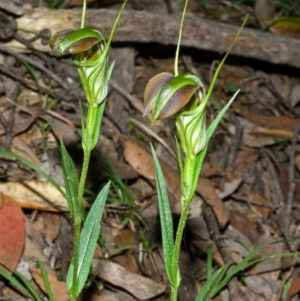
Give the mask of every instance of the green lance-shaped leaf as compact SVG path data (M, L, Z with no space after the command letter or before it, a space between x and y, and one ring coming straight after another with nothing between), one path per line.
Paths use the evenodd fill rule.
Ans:
M159 206L161 226L163 246L163 250L166 270L169 280L172 285L176 285L178 281L178 275L173 275L172 270L172 259L174 247L173 226L172 212L171 211L168 196L167 188L166 184L160 164L154 149L151 144L152 154L154 162L156 179L157 191Z
M220 279L222 279L224 276L229 267L229 265L225 265L217 270L214 274L209 277L204 285L196 297L195 301L207 301L211 293L211 292L216 284L217 283L219 283Z
M0 275L2 279L6 279L9 283L11 285L14 287L31 300L42 301L41 296L40 298L39 294L29 280L26 279L23 275L16 271L15 271L13 276L9 273L6 271L2 269L0 269Z
M206 142L202 150L197 154L196 159L195 157L196 163L195 168L192 175L190 175L191 190L191 193L193 194L196 188L198 181L198 179L202 165L203 162L208 148L209 141L212 135L223 116L237 95L238 95L239 91L237 91L223 109L222 109L214 120L209 126L206 131ZM191 194L189 197L191 200L192 196L192 195Z
M97 197L94 203L91 208L89 213L85 221L83 229L80 235L79 245L79 249L78 268L76 277L74 278L74 264L73 260L72 260L67 276L67 288L71 295L75 299L79 295L83 288L86 282L87 278L89 274L98 238L100 233L100 223L105 206L106 201L109 191L110 186L110 182L105 185ZM73 283L76 278L75 283Z
M171 73L162 73L157 75L150 80L146 87L144 95L145 110L144 114L146 114L152 109L152 124L157 120L163 119L173 115L183 108L189 102L196 91L199 91L200 94L204 93L205 94L203 85L199 78L195 74L187 72L174 77Z
M69 209L73 217L83 220L83 216L82 213L83 211L79 202L78 201L77 197L78 191L78 175L73 161L67 151L62 140L60 141L61 147L62 165L63 171L64 181L66 189L66 197Z

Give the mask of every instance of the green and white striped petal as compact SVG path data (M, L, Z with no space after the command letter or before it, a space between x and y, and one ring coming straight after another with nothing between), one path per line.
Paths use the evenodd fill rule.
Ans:
M186 111L176 115L176 122L177 132L180 140L180 144L185 155L191 158L195 158L206 145L206 102L201 102L199 106L192 110Z

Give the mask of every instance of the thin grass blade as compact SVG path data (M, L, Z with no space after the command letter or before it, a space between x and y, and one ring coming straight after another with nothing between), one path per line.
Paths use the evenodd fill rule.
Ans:
M27 289L36 301L42 301L42 300L38 293L29 281L21 274L15 271L14 273L24 284Z
M263 248L264 247L258 247L249 253L243 260L232 268L226 276L227 277L224 277L220 283L219 283L214 287L212 292L210 296L213 297L217 295L229 282L236 274L250 266L248 264L250 260L260 252ZM253 262L252 266L254 264Z
M39 266L42 274L42 276L44 283L47 295L50 301L55 301L50 284L48 276L45 268L43 263L39 260L37 260Z
M21 283L20 282L17 278L11 275L7 272L3 270L0 269L0 275L8 281L12 285L23 294L28 297L32 297L33 299L33 296L27 288Z
M219 113L217 116L208 128L206 132L207 140L205 147L203 149L198 155L196 159L196 163L195 172L193 179L194 180L193 185L194 189L191 189L191 191L195 191L195 190L198 180L199 175L202 165L204 159L208 148L208 144L211 137L217 126L221 120L223 116L227 110L238 94L240 90L238 90L229 101L225 106Z
M204 285L201 289L196 298L195 301L206 301L209 297L212 290L216 283L218 283L223 277L228 269L229 265L225 265L212 274L212 276L208 278Z

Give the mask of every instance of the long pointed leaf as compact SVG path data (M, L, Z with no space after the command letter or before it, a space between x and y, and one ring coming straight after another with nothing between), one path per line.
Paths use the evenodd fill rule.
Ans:
M42 300L38 293L30 282L21 274L15 271L14 273L24 284L30 293L36 301L42 301Z
M85 221L83 229L80 235L79 246L78 269L78 274L76 275L77 285L73 284L74 264L72 260L67 276L67 286L69 291L75 299L77 297L83 288L86 282L87 278L89 274L98 238L100 233L101 228L100 223L105 206L106 201L109 191L110 186L110 182L105 185L97 197L94 203L91 208L89 213ZM75 286L76 291L72 291Z
M65 186L66 188L66 197L69 209L74 218L75 217L81 216L81 219L83 219L81 211L78 205L77 197L78 191L78 177L77 172L74 166L73 160L72 160L65 147L62 140L60 142L61 146L62 166Z
M52 290L50 284L49 280L44 264L39 260L38 259L38 264L40 268L42 275L42 276L44 283L47 294L50 301L55 301Z
M151 144L151 149L154 161L156 180L158 199L161 225L163 246L163 250L166 269L170 283L175 286L176 282L176 279L173 279L172 270L172 258L174 246L173 225L172 215L169 202L167 188L163 173L157 157L152 145Z
M1 276L7 280L12 285L23 294L27 296L28 297L32 297L33 299L33 296L29 290L21 283L20 282L17 278L11 275L7 272L4 270L0 269L0 276Z
M240 91L238 90L232 97L222 110L221 110L217 116L208 128L206 132L207 140L206 145L203 149L198 155L196 159L196 163L195 172L193 179L194 180L193 185L194 189L190 191L194 191L196 187L198 180L199 175L202 165L204 159L208 148L209 141L212 135L223 116Z
M209 277L204 285L201 289L196 298L195 301L206 301L208 297L209 297L212 290L216 283L218 283L223 277L229 267L227 264L219 269L210 277Z
M243 270L248 267L248 265L249 261L263 249L263 247L257 247L257 248L248 253L246 257L240 262L232 268L228 274L222 279L220 283L217 283L212 291L210 296L213 297L224 287L225 287L232 278L239 272Z

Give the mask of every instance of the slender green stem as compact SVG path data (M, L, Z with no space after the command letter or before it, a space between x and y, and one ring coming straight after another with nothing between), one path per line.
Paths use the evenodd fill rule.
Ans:
M76 291L77 291L78 283L77 279L78 269L79 249L79 243L81 228L81 224L80 220L75 218L74 221L74 241L73 260L73 264L74 268L73 275L73 290ZM72 295L71 293L72 301L77 299L72 297Z
M88 108L87 116L86 121L86 125L84 130L83 133L82 145L85 152L91 152L94 147L94 141L95 131L99 131L100 130L101 120L97 119L98 111L98 107L95 107L91 105ZM99 124L97 124L97 120L98 120ZM98 138L98 134L96 138L97 140ZM100 106L102 105L101 103Z
M173 275L177 275L180 271L179 270L179 263L178 265L179 260L179 256L180 252L183 233L188 215L189 209L189 203L191 202L186 202L183 206L182 212L180 218L175 241L174 250L172 258L172 273ZM177 292L179 284L178 282L178 286L172 286L171 289L171 301L176 301L177 299Z
M179 274L179 257L181 246L182 241L183 233L188 215L190 204L194 194L192 183L193 183L193 178L195 174L196 158L186 157L183 168L182 179L181 178L182 184L181 200L182 206L182 211L179 222L176 235L174 249L172 257L172 273L174 277ZM171 286L171 301L177 301L177 292L179 284L178 282L178 286Z
M111 42L113 37L118 24L120 18L123 11L128 0L125 0L120 10L114 23L108 40L105 48L103 54L105 56L107 55L110 45Z
M74 218L74 247L73 262L74 266L73 281L73 285L78 285L77 280L78 269L79 249L79 242L82 224L82 223L84 219L84 215L83 196L86 178L88 170L90 155L91 155L91 151L89 150L85 150L84 148L84 152L83 163L79 182L77 198L79 211Z
M179 34L179 36L176 51L175 57L174 68L174 75L177 76L178 76L178 63L179 53L181 41L183 26L184 19L187 7L188 1L189 0L186 0L185 3L184 9L182 15L180 27Z
M182 177L181 180L182 196L181 200L183 205L187 203L189 204L194 194L195 190L193 187L194 177L199 175L195 175L196 165L196 158L194 158L187 156L185 159Z
M84 0L83 3L82 13L81 20L81 28L84 28L85 24L86 7L86 0Z
M84 150L83 164L82 167L79 183L78 190L78 202L80 202L79 205L81 209L82 216L81 221L84 219L84 213L83 196L86 178L88 170L90 157L91 155L91 150Z

